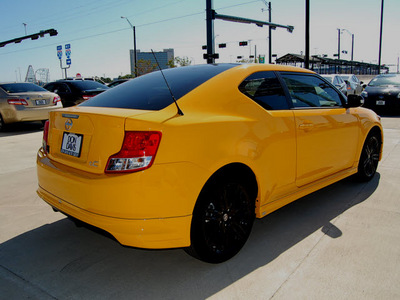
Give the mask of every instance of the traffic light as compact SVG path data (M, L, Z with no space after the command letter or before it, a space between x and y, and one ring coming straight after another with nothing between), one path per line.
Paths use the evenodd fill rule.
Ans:
M248 42L246 41L241 41L240 43L239 41L239 46L247 46L248 44Z
M226 48L226 43L222 43L217 46L220 48Z
M202 48L202 50L207 50L207 46L205 45L203 45Z

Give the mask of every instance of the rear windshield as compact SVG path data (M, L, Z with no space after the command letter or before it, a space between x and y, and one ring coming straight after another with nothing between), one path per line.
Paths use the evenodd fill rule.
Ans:
M117 86L87 101L83 102L80 106L110 107L117 108L123 108L145 110L160 110L170 105L173 101L170 92L160 71L157 71L152 73L144 75ZM166 79L176 100L177 100L204 82L220 73L237 65L235 64L220 64L216 65L208 64L175 68L163 70Z
M108 87L102 84L95 81L87 80L83 81L77 80L75 81L70 81L70 85L71 84L76 87L80 90L103 90L108 89Z
M8 93L14 93L33 92L48 92L48 91L41 87L35 84L31 83L10 83L8 84L0 84L0 87Z
M368 85L371 86L385 86L394 85L399 86L400 84L400 76L394 75L392 76L378 76L372 79Z

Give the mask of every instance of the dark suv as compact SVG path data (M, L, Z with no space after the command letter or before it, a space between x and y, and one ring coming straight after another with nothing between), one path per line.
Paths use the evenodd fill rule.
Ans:
M102 84L95 81L89 80L61 80L45 84L44 88L59 95L61 99L62 103L64 107L74 106L99 94L108 89L108 87Z

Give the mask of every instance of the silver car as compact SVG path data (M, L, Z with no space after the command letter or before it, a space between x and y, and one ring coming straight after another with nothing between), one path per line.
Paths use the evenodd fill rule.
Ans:
M347 94L355 94L360 95L363 89L362 84L364 83L358 79L354 74L342 74L340 75L346 83L347 85Z
M48 119L48 112L63 107L60 98L57 94L50 92L35 84L31 83L0 83L0 130L2 130L6 124L27 121L42 121Z
M345 82L340 75L336 74L330 74L328 75L321 75L321 76L332 84L340 91L345 95L347 95L347 86Z

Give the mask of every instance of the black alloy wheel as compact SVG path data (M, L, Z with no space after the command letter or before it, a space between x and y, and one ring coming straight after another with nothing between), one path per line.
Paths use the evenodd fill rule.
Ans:
M249 237L255 218L255 199L250 199L249 194L244 186L236 180L229 180L219 181L220 184L215 183L210 186L206 186L200 195L193 214L191 233L191 247L186 249L189 254L203 261L211 263L221 263L231 258L239 252Z
M361 155L358 167L358 172L357 174L359 179L363 181L368 181L372 179L376 172L378 166L381 144L379 138L374 134L370 134L367 138L364 144Z

